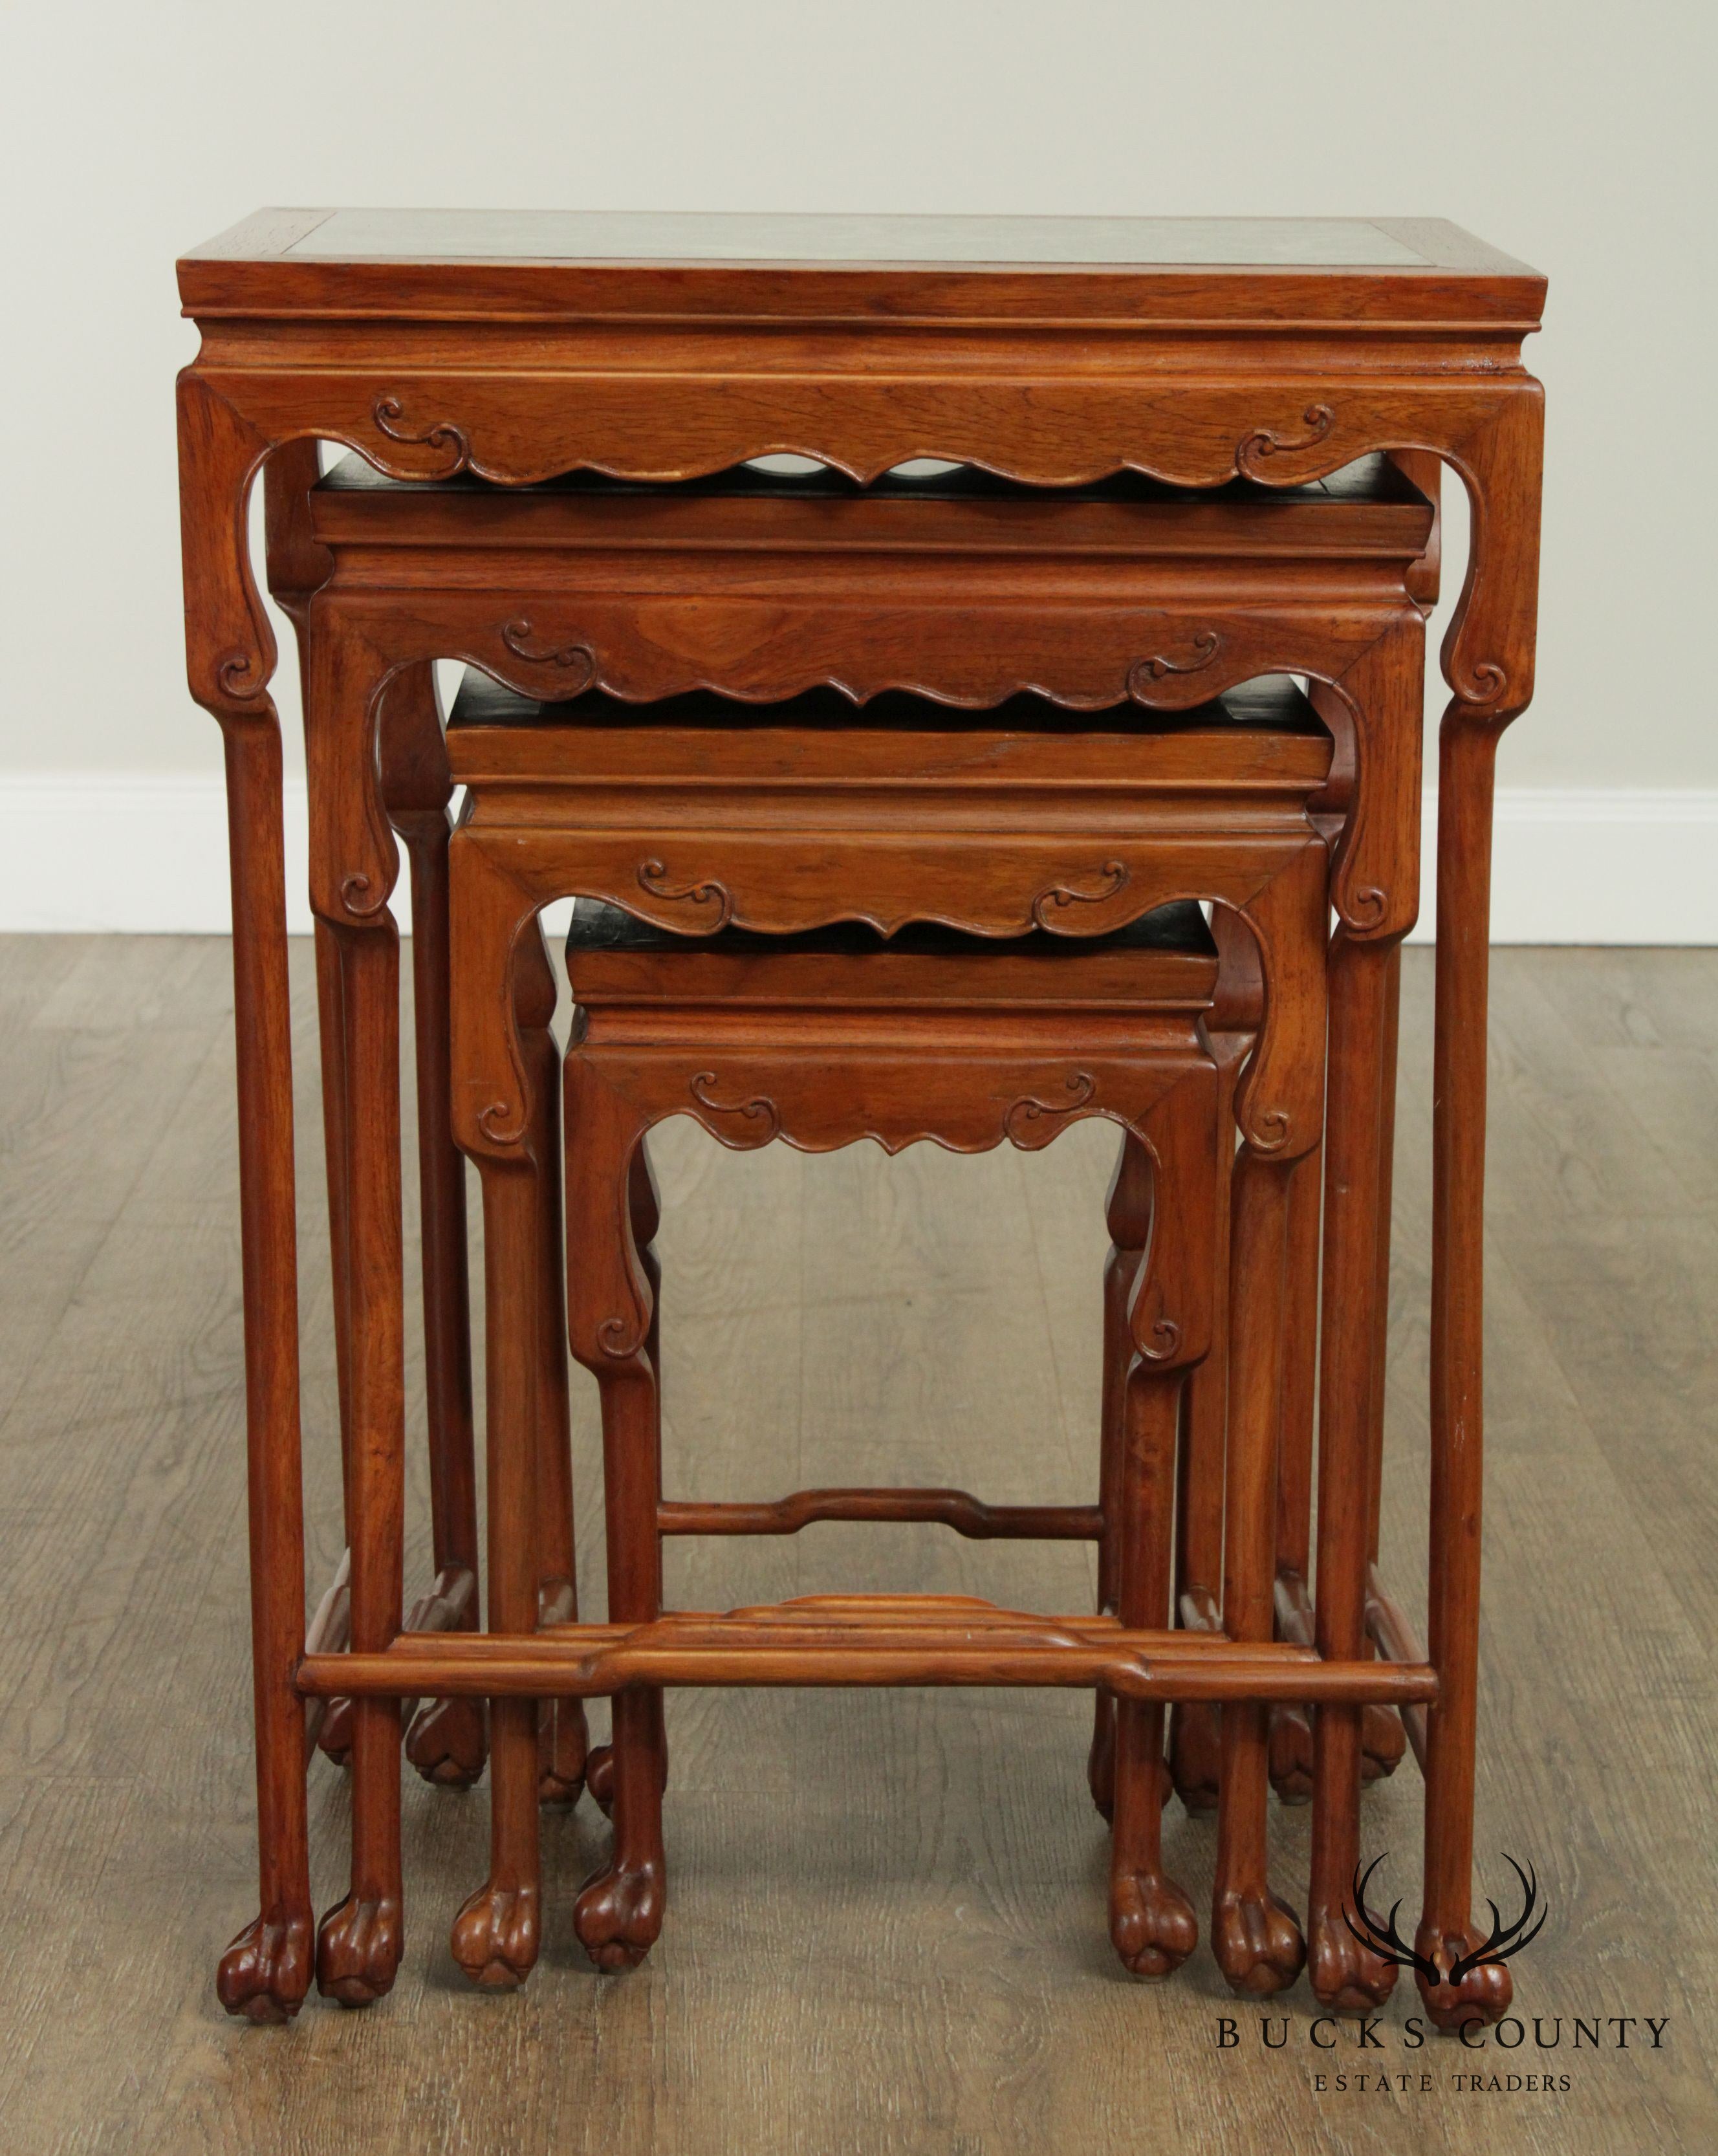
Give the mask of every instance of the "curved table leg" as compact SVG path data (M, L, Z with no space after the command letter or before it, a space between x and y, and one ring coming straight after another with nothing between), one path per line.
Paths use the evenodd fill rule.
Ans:
M293 1678L304 1635L305 1599L290 993L287 970L281 748L277 714L265 690L274 666L274 645L249 569L245 537L248 491L268 443L187 369L177 385L187 673L192 696L221 723L225 755L233 932L234 1012L244 1330L259 1912L222 1956L217 1990L227 2010L260 2021L285 2020L297 2012L310 1982L313 1948L305 1775L305 1717Z
M1433 1110L1431 1436L1432 1464L1428 1648L1441 1688L1428 1714L1424 1902L1415 1951L1438 1977L1416 1971L1427 2015L1444 2030L1500 2018L1512 1998L1507 1969L1474 1960L1482 1944L1471 1911L1483 1452L1483 1255L1490 861L1495 747L1504 729L1532 697L1543 429L1542 391L1526 377L1484 430L1451 455L1470 495L1473 544L1466 586L1441 657L1452 697L1440 729Z

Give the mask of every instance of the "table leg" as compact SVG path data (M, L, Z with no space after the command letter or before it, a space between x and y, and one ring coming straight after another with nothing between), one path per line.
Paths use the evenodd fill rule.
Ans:
M311 1979L313 1921L309 1893L305 1710L293 1682L305 1622L299 1381L290 1013L286 952L281 748L277 714L267 693L275 650L248 561L245 532L249 489L269 444L187 369L177 385L187 672L192 695L223 726L231 873L245 1371L260 1912L223 1954L217 1989L226 2009L258 2021L285 2020L298 2010Z
M536 1415L540 1199L532 1185L545 1168L521 1152L511 1160L478 1156L484 1202L486 1330L489 1630L495 1635L526 1635L537 1628L538 1596ZM511 1989L528 1978L539 1951L541 1887L537 1779L537 1701L512 1697L495 1699L490 1707L490 1866L487 1881L464 1903L453 1926L453 1957L473 1981L489 1989Z
M281 773L278 726L261 717L223 720L231 855L249 1505L251 1617L260 1912L223 1953L217 1991L226 2010L259 2022L284 2020L297 2012L311 1980L314 1922L309 1890L305 1712L293 1679L304 1636L305 1548L299 1409L289 1006L285 994L285 880L279 810Z
M1116 1611L1120 1605L1124 1460L1126 1456L1128 1371L1134 1354L1127 1309L1150 1232L1151 1176L1149 1154L1136 1134L1125 1132L1106 1201L1105 1218L1112 1244L1104 1269L1099 1503L1104 1525L1098 1548L1098 1608L1100 1614ZM1087 1781L1094 1804L1105 1820L1113 1816L1115 1706L1113 1696L1100 1690L1095 1695L1093 1735L1088 1753Z
M1109 1900L1110 1938L1125 1967L1134 1975L1159 1979L1179 1967L1197 1943L1197 1922L1187 1894L1162 1869L1162 1813L1167 1790L1167 1769L1163 1758L1164 1711L1161 1703L1123 1698L1114 1701L1114 1808ZM1126 1383L1124 1440L1115 1476L1115 1534L1120 1566L1118 1602L1121 1623L1130 1628L1162 1627L1168 1615L1177 1418L1183 1374L1177 1368L1162 1372L1135 1357Z
M1433 1271L1431 1329L1432 1455L1428 1654L1439 1675L1439 1694L1428 1712L1426 1760L1425 1905L1414 1950L1440 1973L1436 1984L1416 1971L1428 2015L1444 2030L1499 2019L1511 2003L1512 1979L1501 1964L1482 1964L1448 1979L1481 1943L1471 1918L1483 1468L1483 1208L1489 965L1489 885L1495 732L1452 711L1441 727L1434 1069Z
M401 1630L404 1490L403 1271L398 1082L398 937L387 911L361 927L338 926L348 1172L351 1452L347 1488L351 1561L351 1640L354 1652L382 1651ZM321 1920L317 1943L318 1988L350 2006L371 2003L392 1986L403 1942L399 1772L400 1702L374 1696L354 1701L352 1721L352 1866L350 1893Z
M1381 1095L1378 1081L1392 946L1339 932L1331 946L1328 1119L1326 1147L1324 1319L1321 1352L1315 1645L1326 1658L1355 1659L1363 1655L1372 1362L1379 1335L1373 1307L1378 1278ZM1343 2012L1368 2012L1388 1997L1397 1971L1352 1934L1343 1913L1358 1865L1361 1712L1358 1707L1323 1706L1314 1715L1314 1810L1309 1960L1314 1991L1323 2005Z
M515 947L514 998L531 1106L531 1127L526 1143L537 1165L534 1184L537 1256L536 1417L540 1622L571 1622L577 1617L575 1513L572 1471L560 1132L562 1058L551 1029L557 986L538 923L528 923ZM541 1702L538 1737L539 1797L545 1803L575 1804L585 1784L588 1734L583 1702L565 1697Z
M1532 697L1543 431L1542 391L1526 377L1485 428L1449 454L1469 490L1473 538L1467 583L1441 657L1452 697L1440 728L1433 1111L1431 1395L1432 1468L1428 1652L1439 1676L1439 1696L1428 1712L1424 1905L1415 1941L1418 1986L1428 2017L1444 2030L1500 2017L1512 1998L1507 1969L1480 1959L1485 1944L1471 1918L1483 1443L1483 1255L1490 860L1495 748L1504 730Z
M392 826L405 844L410 864L413 929L412 945L425 1380L434 1587L414 1608L411 1622L421 1622L436 1601L459 1605L458 1630L477 1628L478 1548L464 1162L451 1128L451 981L448 804L453 793L433 666L422 663L392 675L383 691L378 726L382 793ZM444 1786L468 1787L482 1771L487 1750L484 1702L469 1697L427 1701L413 1717L406 1741L407 1757L425 1779Z
M1213 1247L1212 1352L1189 1371L1182 1390L1177 1496L1177 1527L1173 1623L1190 1626L1197 1615L1208 1629L1220 1629L1223 1553L1224 1471L1229 1377L1228 1358L1230 1233L1234 1159L1234 1094L1242 1065L1253 1044L1253 1033L1213 1032L1210 1039L1217 1061L1218 1146ZM1208 1702L1177 1702L1169 1710L1168 1758L1173 1787L1189 1813L1210 1813L1218 1804L1221 1749L1221 1711Z
M1290 1164L1244 1150L1236 1163L1231 1254L1229 1409L1226 1481L1223 1630L1233 1640L1269 1640L1272 1635L1276 1460ZM1212 1928L1213 1952L1228 1984L1244 1994L1268 1996L1295 1981L1305 1956L1296 1913L1269 1888L1267 1709L1262 1702L1227 1702L1223 1709L1218 1853Z
M1295 1166L1288 1199L1286 1294L1278 1455L1275 1568L1278 1636L1287 1636L1282 1608L1285 1599L1302 1622L1311 1571L1312 1481L1315 1451L1322 1163L1321 1148L1315 1148ZM1312 1732L1310 1710L1300 1702L1278 1704L1270 1710L1269 1744L1270 1779L1281 1802L1303 1804L1311 1794Z
M642 1135L637 1118L606 1081L574 1056L568 1060L567 1084L568 1236L579 1254L569 1301L572 1352L598 1381L602 1407L610 1621L649 1622L661 1611L660 1426L655 1376L648 1347L655 1299L633 1240L633 1158ZM660 1687L633 1687L614 1697L612 1779L613 1842L609 1859L583 1886L575 1903L574 1929L597 1968L614 1972L638 1965L659 1933L665 1910L666 1866L662 1828L664 1738Z
M318 1021L326 1177L328 1209L331 1280L343 1494L349 1482L351 1448L349 1281L349 1225L346 1201L349 1167L346 1155L346 1097L340 955L334 930L319 919L312 923L318 995ZM351 1743L352 1701L340 1698L328 1702L315 1740L324 1754L339 1766L348 1763Z
M662 1219L659 1194L650 1162L647 1139L641 1138L633 1157L628 1187L628 1201L633 1242L650 1293L650 1317L645 1347L656 1380L656 1414L659 1441L658 1472L659 1483L663 1380L660 1358L661 1270L654 1243ZM612 1816L613 1797L613 1748L607 1743L591 1748L586 1763L586 1786L601 1810ZM660 1763L664 1789L668 1768L664 1733L660 1749Z
M1391 1245L1402 961L1400 944L1392 945L1387 964L1380 1058L1379 1158L1377 1241L1377 1277L1374 1306L1375 1330L1367 1430L1367 1527L1369 1561L1376 1568L1379 1557L1388 1359ZM1362 1708L1361 1731L1362 1781L1367 1783L1390 1775L1400 1763L1408 1743L1401 1715L1392 1708L1372 1703Z

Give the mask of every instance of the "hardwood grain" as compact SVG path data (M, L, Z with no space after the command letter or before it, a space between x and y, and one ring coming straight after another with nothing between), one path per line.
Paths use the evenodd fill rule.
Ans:
M1433 2091L1317 2096L1305 1986L1281 1999L1290 2046L1217 2054L1216 2018L1236 2008L1203 1955L1153 1990L1122 1982L1102 1933L1105 1833L1082 1789L1089 1702L1050 1691L685 1694L669 1702L677 1917L644 1971L614 1985L589 1974L564 1891L549 1896L532 1986L489 2008L472 1999L434 1923L415 1927L384 2016L307 2008L290 2031L251 2031L224 2017L208 1984L208 1950L253 1876L240 1350L231 1111L230 976L218 942L0 943L11 1100L44 1099L54 1069L89 1071L76 1131L58 1113L18 1117L0 1161L0 1327L33 1306L40 1275L72 1281L1 1421L0 1535L24 1585L1 1658L0 1880L14 1922L0 2071L0 2147L44 2156L307 2149L880 2151L880 2156L1136 2148L1149 2118L1187 2151L1405 2149L1566 2156L1710 2148L1718 2111L1705 2042L1718 1994L1707 1793L1714 1769L1713 1539L1703 1527L1718 1229L1697 1183L1629 1209L1680 1134L1610 1107L1626 1055L1701 1051L1718 1032L1718 961L1701 952L1499 952L1493 1105L1557 1092L1579 1133L1603 1126L1621 1179L1551 1214L1527 1122L1493 1132L1485 1625L1481 1637L1477 1883L1490 1892L1500 1848L1534 1858L1553 1905L1546 1931L1515 1966L1517 2012L1564 2018L1563 2095L1455 2092L1454 2046L1397 2049L1410 1997L1384 2010L1387 2066L1434 2071ZM729 1154L679 1123L662 1132L668 1482L703 1497L843 1480L958 1481L1005 1500L1082 1498L1095 1468L1105 1193L1114 1134L1077 1127L1041 1155ZM967 1543L935 1527L828 1524L792 1539L676 1543L668 1554L674 1600L712 1608L869 1581L1071 1610L1090 1603L1090 1549ZM1382 1555L1395 1594L1423 1612L1431 966L1405 953ZM406 1778L403 1824L407 1892L424 1912L485 1864L487 1803ZM331 1322L306 1301L307 1540L331 1568L341 1538ZM1362 1845L1411 1902L1420 1829L1412 1770L1367 1793ZM321 1765L310 1777L314 1906L337 1897L350 1790ZM313 966L308 942L291 946L302 1144L318 1148ZM585 1808L542 1818L545 1876L572 1882L597 1861L607 1829ZM1572 2015L1670 2015L1663 2050L1568 2053ZM1169 1808L1165 1861L1199 1906L1211 1892L1212 1830ZM428 1496L419 1446L408 1447L408 1560L428 1568ZM596 1490L595 1389L573 1383L576 1479ZM305 1277L326 1265L319 1178L300 1178ZM582 1594L602 1606L601 1507L581 1512ZM1273 1815L1281 1876L1305 1881L1308 1820ZM422 1347L408 1327L408 1412L422 1426ZM22 1228L14 1193L59 1192Z

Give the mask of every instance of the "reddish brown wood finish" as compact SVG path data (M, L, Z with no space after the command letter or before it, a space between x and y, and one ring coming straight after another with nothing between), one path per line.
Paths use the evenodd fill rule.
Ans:
M649 1625L579 1625L520 1639L404 1635L382 1656L306 1657L298 1673L301 1692L315 1699L348 1687L356 1693L392 1694L429 1688L454 1694L605 1696L634 1684L680 1686L1043 1686L1087 1691L1097 1686L1126 1697L1166 1702L1299 1697L1413 1704L1435 1697L1438 1676L1430 1666L1367 1661L1338 1665L1280 1641L1255 1648L1182 1631L1126 1631L1112 1618L1026 1615L959 1596L821 1598L725 1614L675 1612Z
M263 1913L224 1969L222 1995L254 2014L290 2013L302 1994L309 1913L303 1853L302 1712L285 1679L302 1627L290 1090L278 728L267 690L275 653L245 554L245 494L266 455L307 436L339 439L403 477L467 466L516 481L586 464L654 478L715 469L767 449L797 448L866 476L913 455L942 454L1056 485L1125 465L1203 485L1237 470L1291 485L1375 449L1423 450L1459 470L1473 506L1474 556L1443 664L1451 688L1441 785L1434 1373L1433 1647L1446 1658L1453 1691L1429 1737L1427 1912L1422 1936L1441 1953L1468 1931L1480 1399L1479 1351L1486 909L1492 756L1499 733L1531 698L1541 423L1539 388L1520 367L1520 339L1537 326L1543 280L1446 227L1409 222L1377 228L1419 259L1405 267L1034 265L999 263L621 262L295 255L326 213L269 213L181 264L181 290L204 340L178 391L187 655L192 694L220 721L226 742L233 883ZM1501 2010L1495 1988L1460 2010Z
M1167 1547L1175 1394L1184 1362L1203 1352L1209 1312L1200 1306L1200 1244L1208 1240L1216 1149L1214 1091L1189 1020L1131 1014L1122 1032L1105 1014L929 1007L723 1012L712 1005L591 1007L574 969L585 1026L567 1061L569 1229L582 1258L572 1281L572 1346L603 1388L612 1614L648 1625L661 1614L659 1460L654 1377L646 1348L654 1299L633 1245L630 1164L645 1127L664 1113L690 1112L727 1145L758 1145L777 1137L818 1150L869 1135L891 1150L925 1136L961 1150L1044 1143L1072 1117L1090 1112L1126 1115L1151 1148L1162 1187L1153 1263L1137 1281L1129 1321L1139 1347L1119 1502L1136 1542L1135 1599L1168 1594ZM647 1686L617 1697L613 1773L615 1845L609 1861L579 1896L574 1925L599 1968L629 1967L646 1953L662 1922L666 1871L661 1837L660 1691ZM1156 1852L1158 1708L1129 1701L1120 1777L1111 1897L1112 1932L1130 1968L1161 1974L1189 1951L1196 1933L1186 1900L1162 1878ZM965 993L975 998L985 963L966 967ZM664 998L680 959L661 962Z
M1298 1625L1303 1609L1306 1619L1304 1641L1310 1645L1311 1502L1316 1410L1316 1362L1322 1189L1322 1153L1315 1150L1297 1166L1289 1192L1284 1338L1277 1488L1275 1622L1278 1637L1302 1639ZM1307 1709L1295 1704L1275 1707L1269 1716L1270 1778L1280 1798L1286 1803L1305 1802L1311 1794L1311 1726Z
M1338 1660L1366 1652L1365 1590L1376 1447L1373 1368L1382 1333L1378 1310L1380 1213L1385 1116L1379 1074L1388 1062L1385 1036L1399 932L1361 937L1345 921L1332 944L1330 960L1329 1133L1326 1147L1315 1631L1319 1651ZM1326 1707L1315 1717L1313 1856L1309 1920L1310 1974L1321 2002L1342 2011L1365 2011L1387 1995L1396 1972L1360 1944L1342 1915L1359 1859L1360 1711ZM1367 660L1368 698L1382 711L1393 709L1404 727L1420 710L1418 625L1405 624Z
M1032 792L1044 743L988 726L951 737L810 732L797 706L741 732L656 724L625 737L517 721L512 723L464 723L450 737L453 766L469 797L454 850L460 997L455 1022L456 1120L473 1149L506 1147L530 1118L483 983L536 907L564 883L633 900L665 879L654 859L618 890L603 865L619 833L671 829L695 798L697 846L720 849L726 815L782 824L776 850L729 851L694 896L710 927L731 914L783 930L889 900L994 932L1023 865L1049 890ZM799 1006L765 986L773 960L756 959L755 1004L703 1004L678 1020L666 983L695 958L660 962L659 1007L644 1002L642 983L613 1014L572 978L587 1022L568 1072L571 1216L582 1258L573 1296L602 1295L602 1222L630 1219L629 1160L654 1114L690 1111L731 1145L780 1136L813 1147L873 1135L890 1149L926 1134L953 1145L1033 1142L1032 1127L1086 1111L1120 1076L1104 1044L1115 1018L1022 1002L1009 1016L1013 1053L1056 1041L1080 1059L1063 1085L1019 1070L1012 1102L936 1093L983 1075L982 1011L967 1016L966 1040L918 992L880 1034L862 981L891 963L880 955L846 974L826 963ZM1239 907L1262 952L1266 1019L1238 1097L1239 1129L1273 1186L1318 1135L1327 857L1306 812L1328 769L1328 743L1299 757L1292 734L1142 737L1133 748L1129 804L1061 793L1046 824L1077 845L1083 819L1147 897L1154 878L1206 877L1212 895ZM628 1599L613 1614L648 1622L660 1607L654 1373L644 1345L654 1301L633 1256L625 1254L606 1298L631 1312L574 1322L574 1348L603 1386L612 1581ZM1114 1766L1095 1765L1095 1794L1115 1795L1112 1934L1127 1966L1148 1975L1174 1967L1196 1936L1189 1905L1162 1879L1157 1851L1162 1717L1131 1702L1115 1721ZM616 1853L581 1897L575 1923L601 1966L629 1965L656 1935L662 1897L660 1708L644 1693L616 1720ZM1126 1380L1122 1435L1107 1434L1101 1499L1118 1523L1105 1578L1132 1625L1167 1614L1175 1424L1137 1363ZM1279 1907L1264 1884L1263 1757L1234 1768L1224 1849L1252 1822L1251 1870L1233 1852L1225 1866L1226 1968L1234 1983L1259 1989L1244 1926L1250 1907ZM958 873L928 874L976 775L1003 773L1021 798L1002 817L988 808L985 853L947 855ZM1247 1638L1269 1640L1271 1545L1254 1537L1228 1559ZM1275 1400L1267 1389L1261 1414L1229 1444L1230 1475L1274 1482ZM1174 1236L1162 1214L1151 1227L1149 1266L1130 1266L1129 1331L1137 1344L1143 1278L1171 1263ZM1275 1361L1280 1310L1267 1299L1244 1327L1257 1368ZM352 635L359 623L352 598L331 593L320 634ZM891 785L892 826L873 829L859 789ZM1237 1309L1268 1291L1251 1270L1236 1276ZM1085 741L1057 741L1059 768L1080 769ZM1068 976L1056 1001L1079 1004L1073 953L1053 969ZM591 824L592 751L603 785L602 819ZM608 1178L592 1193L580 1184L587 1154ZM1213 1154L1205 1233L1215 1230L1217 1162ZM1131 841L1129 814L1152 834L1149 850ZM1223 841L1188 850L1201 830Z
M1213 1334L1225 1347L1191 1374L1184 1397L1177 1488L1177 1619L1190 1629L1220 1632L1223 1558L1224 1467L1228 1410L1229 1270L1233 1203L1233 1156L1227 1147L1219 1167L1214 1293L1218 1318ZM1216 1005L1208 1032L1218 1066L1222 1126L1226 1133L1233 1127L1236 1087L1264 1017L1264 976L1259 946L1231 911L1214 910L1212 927L1221 958ZM1173 1784L1190 1812L1213 1811L1218 1804L1221 1749L1220 1719L1206 1702L1187 1702L1171 1712L1169 1758Z
M412 1609L413 1629L475 1623L475 1510L463 1163L449 1133L446 860L451 791L433 672L426 667L406 670L392 682L378 721L381 788L390 821L409 850L414 913L413 976L427 1408L435 1585ZM348 1179L339 957L332 932L320 920L315 924L336 1368L343 1466L350 1455ZM332 564L310 529L308 495L320 478L316 444L305 439L287 445L268 465L264 495L267 572L270 592L293 624L307 677L306 626L310 599ZM428 1779L462 1786L480 1773L485 1753L481 1707L464 1701L430 1703L407 1738L407 1752ZM323 1751L342 1763L351 1753L351 1704L336 1699L318 1728Z
M542 1364L542 1183L553 1171L552 1161L537 1157L546 1127L541 1113L530 1119L509 1156L478 1158L483 1188L486 1310L491 1314L485 1360L489 1589L488 1625L490 1634L529 1635L536 1630L540 1608L539 1475L539 1383ZM511 1989L534 1967L540 1945L539 1802L539 1706L534 1699L496 1696L490 1706L490 1866L487 1881L464 1903L452 1929L453 1957L474 1982L489 1988ZM500 993L515 1019L536 1014L514 1011L515 997L534 968L510 953Z

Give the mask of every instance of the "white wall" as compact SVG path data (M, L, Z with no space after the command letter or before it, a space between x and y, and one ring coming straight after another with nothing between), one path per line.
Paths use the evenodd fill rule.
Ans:
M0 926L218 925L223 877L197 871L218 733L183 689L171 385L195 337L177 315L173 257L263 203L980 211L1446 214L1549 274L1548 331L1528 347L1550 398L1539 696L1504 745L1500 883L1500 934L1718 938L1718 732L1705 719L1700 670L1715 560L1706 521L1714 184L1713 11L1696 0L1450 0L1412 9L1382 0L727 0L720 7L575 0L309 0L266 8L240 0L68 0L8 10L0 58L6 441L3 608L8 693L0 708Z

